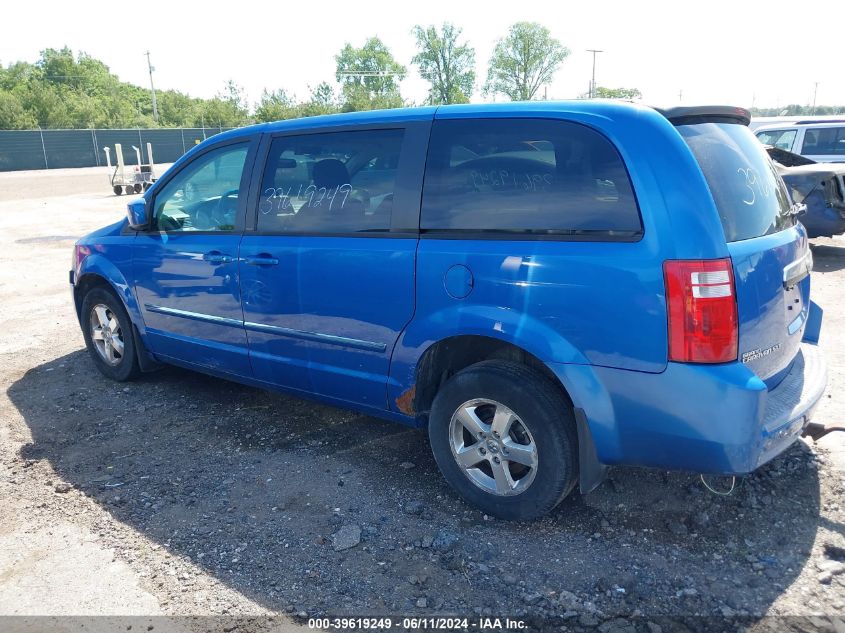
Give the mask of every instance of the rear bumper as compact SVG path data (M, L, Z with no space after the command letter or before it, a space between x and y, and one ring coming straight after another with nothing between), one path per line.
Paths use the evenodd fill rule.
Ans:
M782 452L798 438L806 427L825 389L827 382L827 370L823 354L817 345L804 343L801 347L789 373L777 387L767 393L761 431L762 443L755 467L763 464Z
M606 368L556 364L549 365L569 390L575 406L583 409L599 463L611 465L638 465L716 474L744 474L754 470L788 448L802 433L823 393L828 379L822 351L815 345L803 342L787 376L772 390L741 362L719 365L699 365L670 363L660 375Z

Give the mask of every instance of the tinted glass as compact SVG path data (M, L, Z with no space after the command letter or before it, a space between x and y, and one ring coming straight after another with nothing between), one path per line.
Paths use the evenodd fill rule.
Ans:
M258 217L258 230L270 232L339 233L389 230L396 176L403 136L403 130L369 130L282 137L273 140L263 175Z
M157 228L168 232L187 231L234 231L237 223L239 192L244 165L248 151L248 144L236 144L213 150L201 156L180 171L155 197L155 219Z
M471 230L520 232L544 234L596 234L632 236L642 231L637 205L623 161L611 143L600 134L584 126L569 122L538 119L437 120L432 131L426 170L421 227L428 230Z
M694 154L708 183L721 219L727 241L731 242L753 238L776 232L795 223L794 215L790 213L791 203L785 186L764 148L745 125L727 123L702 123L690 125L682 125L677 128Z
M797 130L769 130L771 131L758 132L757 137L761 143L789 151L792 147L794 141L797 134Z
M802 154L807 155L845 155L845 127L831 127L827 128L806 129L803 144Z

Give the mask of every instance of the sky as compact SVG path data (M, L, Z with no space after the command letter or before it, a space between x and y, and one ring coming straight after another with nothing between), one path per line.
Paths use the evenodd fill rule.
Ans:
M197 2L149 0L133 3L40 0L5 3L0 29L0 63L35 61L43 48L68 46L104 61L121 80L149 87L145 51L150 50L156 88L180 90L196 97L213 97L230 78L243 87L250 104L258 100L264 89L284 88L305 100L310 87L327 80L334 86L335 56L347 41L358 48L369 36L378 35L409 72L400 89L406 100L421 104L429 87L410 63L416 49L412 26L451 22L463 29L462 38L476 49L477 90L472 101L492 100L479 92L494 45L516 21L537 21L572 52L545 91L550 99L576 98L588 90L592 68L591 48L604 51L596 56L596 81L599 86L639 88L644 102L656 105L720 103L743 106L776 107L792 103L811 104L817 86L817 105L845 105L845 50L841 33L845 20L845 0L808 0L798 3L779 0L746 0L697 2L645 0L546 0L522 1L426 0L422 2L363 0Z

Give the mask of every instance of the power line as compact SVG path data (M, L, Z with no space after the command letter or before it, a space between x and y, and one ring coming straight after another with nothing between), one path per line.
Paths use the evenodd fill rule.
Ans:
M404 72L388 71L362 71L358 72L352 71L340 72L336 74L341 77L381 77L400 76L404 74Z

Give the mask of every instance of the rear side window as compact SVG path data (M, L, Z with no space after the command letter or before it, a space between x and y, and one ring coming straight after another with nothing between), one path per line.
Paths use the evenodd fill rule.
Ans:
M795 217L791 212L791 205L786 188L764 148L745 125L730 123L714 123L679 125L678 130L694 154L711 190L728 242L740 241L774 233L795 224Z
M259 231L289 233L349 233L375 231L386 231L390 229L394 190L404 130L363 130L279 137L272 142L262 180L257 227Z
M757 137L761 143L789 151L792 147L798 130L792 130L770 130L757 133Z
M802 152L805 155L845 155L845 127L831 127L823 128L809 129L805 130Z
M614 146L603 136L587 127L572 122L538 119L435 120L429 145L420 228L425 231L494 231L514 233L594 236L598 239L636 237L642 230L637 204L625 166Z

